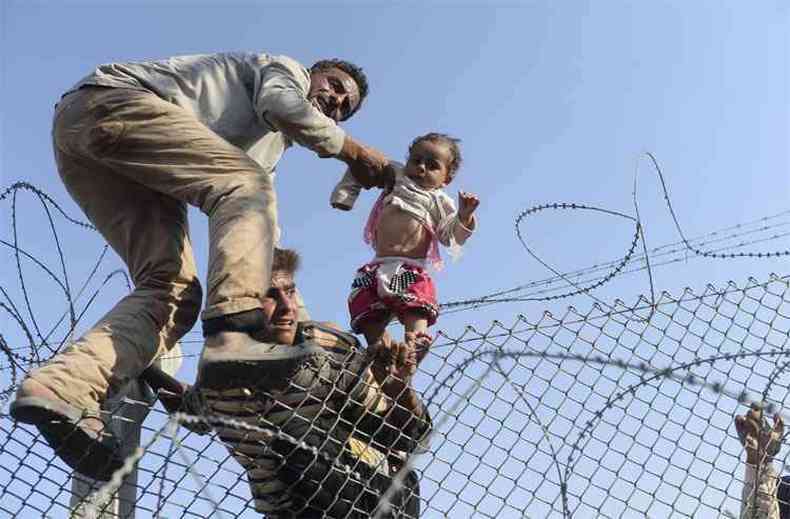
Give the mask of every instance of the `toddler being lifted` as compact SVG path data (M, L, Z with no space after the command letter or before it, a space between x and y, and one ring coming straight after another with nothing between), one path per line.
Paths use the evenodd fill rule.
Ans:
M455 257L476 227L475 211L479 204L478 196L459 190L457 211L453 199L441 189L452 181L461 163L459 140L441 133L429 133L414 139L410 146L405 167L392 161L382 183L384 190L372 210L365 229L365 241L374 248L376 255L372 261L358 269L348 301L352 328L355 332L364 334L369 345L378 342L384 334L387 325L394 314L403 325L407 342L426 334L427 328L435 323L438 316L437 296L433 281L427 271L429 265L438 270L442 266L437 241L449 248L450 254ZM350 210L361 188L349 170L332 193L331 202L335 208Z

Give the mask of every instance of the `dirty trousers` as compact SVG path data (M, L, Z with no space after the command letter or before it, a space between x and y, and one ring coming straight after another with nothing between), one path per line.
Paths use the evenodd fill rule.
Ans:
M193 114L150 93L126 89L86 87L64 97L56 110L53 129L53 144L59 175L74 200L127 266L135 287L75 343L28 376L54 391L65 402L95 412L108 393L118 390L190 330L198 318L202 296L188 233L187 204L196 206L209 217L209 257L206 304L202 319L258 308L270 282L273 240L276 227L276 200L271 176L240 149L227 142L198 121Z

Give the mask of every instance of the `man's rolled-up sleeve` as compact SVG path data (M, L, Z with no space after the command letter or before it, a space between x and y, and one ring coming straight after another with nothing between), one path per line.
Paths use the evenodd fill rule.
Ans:
M778 500L776 495L777 475L771 463L768 463L759 468L749 464L746 465L745 475L742 490L741 519L780 519L779 506Z
M288 58L281 57L273 60L262 69L256 90L255 107L258 116L265 125L282 132L295 142L314 151L321 157L335 156L341 151L346 133L333 120L322 113L307 99L310 83L310 76L308 71L295 61Z

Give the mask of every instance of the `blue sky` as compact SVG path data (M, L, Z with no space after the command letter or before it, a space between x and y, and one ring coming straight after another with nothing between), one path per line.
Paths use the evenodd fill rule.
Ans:
M541 202L584 202L631 213L632 178L637 154L651 150L664 167L675 207L687 233L693 235L781 211L789 193L787 138L788 134L787 7L777 1L739 8L736 3L655 2L648 6L622 2L514 3L502 8L429 8L407 3L395 7L357 2L321 7L306 2L295 8L270 7L267 3L235 3L223 8L209 2L140 3L4 2L3 182L27 179L76 211L56 176L48 138L52 108L61 93L99 63L226 50L257 50L287 54L307 64L326 56L340 56L361 64L370 76L373 91L363 110L345 126L350 133L395 158L402 158L412 137L435 129L461 137L466 165L448 191L469 190L481 195L480 232L467 246L463 260L438 276L441 300L451 300L506 287L549 274L522 252L513 234L513 220L521 210ZM351 213L335 212L326 199L343 166L336 161L318 159L305 150L291 149L277 168L284 244L302 249L306 273L322 271L321 279L302 284L315 313L343 322L345 309L338 303L354 268L370 256L359 239L373 192ZM525 227L529 242L547 262L564 271L617 257L629 243L631 228L624 223L567 212L555 221L536 216ZM643 166L639 197L649 245L659 245L677 239L652 173ZM737 277L737 263L706 265L706 282ZM193 239L201 265L205 263L205 217L192 218ZM673 275L661 284L669 289L694 282Z
M81 217L56 175L49 136L53 104L65 90L100 63L236 50L286 54L308 65L324 57L342 57L365 67L372 91L362 110L344 126L350 134L400 160L412 138L428 131L444 131L461 138L465 164L448 191L466 190L480 194L479 231L466 246L462 259L435 276L441 301L471 298L551 275L523 251L514 233L514 220L523 209L545 202L586 203L632 214L633 171L640 164L638 199L649 247L678 241L655 176L640 154L650 150L663 166L673 205L687 235L694 236L785 211L790 193L790 13L787 2L681 1L462 2L230 2L184 1L53 2L4 0L0 6L2 68L0 80L0 188L22 179L43 189L75 216ZM277 180L283 245L300 249L305 263L299 282L314 318L347 324L345 300L354 270L371 256L360 236L375 194L366 192L354 212L342 213L329 208L328 194L343 170L342 164L294 147L280 161ZM621 257L630 242L634 227L626 221L578 212L535 215L521 227L528 244L556 269L569 271ZM785 272L785 260L689 260L654 270L656 289L678 293L682 289ZM509 325L521 313L534 322L546 308L561 312L568 304L587 309L592 300L581 297L547 305L540 303L503 304L441 317L437 328L456 338L468 324L484 330L495 318ZM60 230L76 278L88 271L102 241L64 225ZM29 217L19 220L23 244L35 254L52 255L47 221L30 204ZM595 293L597 298L633 301L649 287L641 274L622 277ZM205 274L207 229L205 216L193 210L190 225L200 271ZM34 305L44 323L63 310L46 306L47 287L33 279ZM121 286L100 296L83 327L113 303ZM11 262L0 267L1 285L13 285L16 273ZM755 245L758 250L788 249L786 240ZM18 334L5 314L0 320L5 337ZM3 237L8 237L9 204L3 204ZM192 333L185 350L196 354L198 334ZM180 377L193 379L194 366L187 361ZM119 263L114 257L107 262L107 272Z

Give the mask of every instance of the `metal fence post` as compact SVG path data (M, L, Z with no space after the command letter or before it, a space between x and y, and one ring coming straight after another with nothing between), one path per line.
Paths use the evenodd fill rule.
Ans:
M137 469L125 478L119 489L102 502L95 502L88 506L92 496L105 482L95 480L77 472L72 474L70 513L71 518L88 519L134 519L137 496ZM105 402L104 409L116 411L109 425L116 437L120 439L123 456L127 456L139 446L143 422L156 400L156 396L146 384L134 379L123 390L112 396ZM180 369L182 352L179 343L174 348L156 362L161 369L172 376Z

